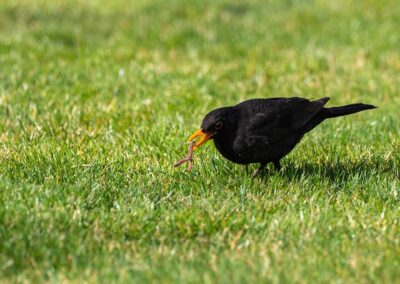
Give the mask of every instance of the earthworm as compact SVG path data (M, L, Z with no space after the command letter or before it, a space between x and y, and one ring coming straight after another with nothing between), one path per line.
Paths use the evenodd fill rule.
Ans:
M186 162L189 162L188 166L188 170L191 170L193 165L193 149L195 145L195 141L191 141L193 142L189 143L188 151L188 155L174 164L174 167L177 167Z

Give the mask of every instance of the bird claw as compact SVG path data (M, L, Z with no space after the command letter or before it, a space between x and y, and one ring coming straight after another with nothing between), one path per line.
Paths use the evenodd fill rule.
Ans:
M252 178L254 178L258 176L262 171L266 165L267 164L261 164L259 168L252 174Z

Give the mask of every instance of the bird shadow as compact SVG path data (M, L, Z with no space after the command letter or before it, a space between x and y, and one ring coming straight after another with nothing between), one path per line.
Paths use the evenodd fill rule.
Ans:
M332 183L336 183L340 181L344 182L356 179L360 180L365 180L383 173L392 175L395 179L398 174L394 169L393 161L389 161L381 159L375 159L371 160L360 160L355 162L347 161L334 161L332 162L326 161L318 163L312 163L308 162L300 164L296 164L290 161L278 172L271 168L268 172L263 175L263 179L273 174L277 174L291 181L298 181L303 180L306 178L312 177Z

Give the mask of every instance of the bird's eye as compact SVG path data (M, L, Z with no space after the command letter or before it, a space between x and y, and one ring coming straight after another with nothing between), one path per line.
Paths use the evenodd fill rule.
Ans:
M222 123L221 121L217 122L215 125L215 129L217 130L221 129L223 124Z

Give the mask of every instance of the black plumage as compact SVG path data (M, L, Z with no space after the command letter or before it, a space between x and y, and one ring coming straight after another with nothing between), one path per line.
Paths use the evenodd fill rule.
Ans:
M302 98L295 97L289 98L252 99L230 107L225 107L216 109L207 114L201 123L201 129L191 136L190 141L201 135L204 137L195 145L198 147L209 139L213 140L216 148L225 158L235 163L241 164L260 163L260 167L253 175L257 175L267 163L273 163L278 170L280 169L280 159L291 152L304 135L326 119L350 114L374 108L376 106L365 104L354 104L338 107L325 108L324 106L330 98L326 97L312 101Z

